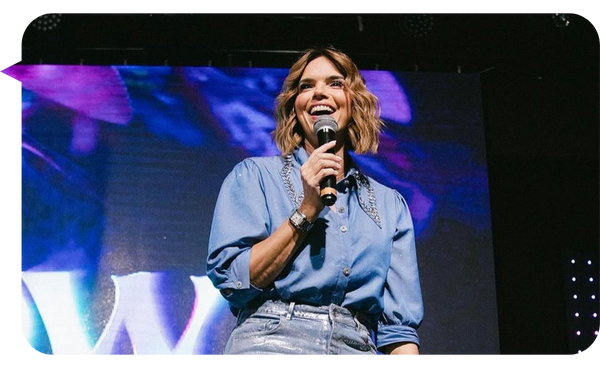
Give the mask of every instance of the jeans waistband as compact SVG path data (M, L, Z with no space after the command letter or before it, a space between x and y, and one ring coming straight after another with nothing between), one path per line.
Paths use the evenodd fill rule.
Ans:
M238 323L254 314L269 314L283 316L288 319L295 318L300 318L316 320L330 320L350 326L355 327L363 326L370 331L373 331L371 319L366 315L358 312L352 311L346 308L333 304L326 306L314 306L292 302L290 303L279 300L267 300L261 305L255 308L246 308L240 311L238 315Z

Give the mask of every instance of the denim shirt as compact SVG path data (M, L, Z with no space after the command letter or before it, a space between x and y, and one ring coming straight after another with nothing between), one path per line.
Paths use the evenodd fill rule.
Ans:
M242 309L251 303L271 299L318 305L334 304L369 315L373 320L377 320L376 343L378 348L392 343L405 342L420 343L416 332L424 313L419 278L412 221L406 201L399 193L359 173L355 166L351 168L345 178L337 184L338 195L335 212L328 207L323 210L307 235L302 245L270 287L261 290L250 283L249 264L251 247L269 236L286 221L300 202L302 187L299 167L309 158L307 152L301 147L293 152L286 186L285 161L284 156L248 158L237 165L224 181L216 204L209 242L207 265L207 275L234 309Z

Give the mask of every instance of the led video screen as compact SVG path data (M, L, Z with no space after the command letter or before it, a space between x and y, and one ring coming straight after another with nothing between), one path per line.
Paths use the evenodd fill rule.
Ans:
M22 82L22 324L25 337L36 350L50 354L220 354L235 322L227 304L205 276L207 246L214 207L221 184L234 165L247 157L279 155L272 138L274 100L287 73L287 69L188 67L15 65L3 72ZM379 97L386 126L377 155L352 155L360 170L405 196L413 216L425 313L419 332L422 354L499 353L490 210L479 75L472 74L416 73L363 70L368 89Z

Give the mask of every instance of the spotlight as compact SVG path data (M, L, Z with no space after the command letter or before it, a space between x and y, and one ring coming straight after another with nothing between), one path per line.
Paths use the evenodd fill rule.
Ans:
M30 25L36 29L40 31L49 31L57 28L61 20L61 14L46 14L39 17L32 21Z
M432 15L428 14L406 14L399 17L399 25L402 32L407 36L411 38L421 38L427 35L433 28L434 23L433 21L434 19Z
M566 14L553 14L552 17L554 21L556 27L561 28L566 28L570 23L570 16Z

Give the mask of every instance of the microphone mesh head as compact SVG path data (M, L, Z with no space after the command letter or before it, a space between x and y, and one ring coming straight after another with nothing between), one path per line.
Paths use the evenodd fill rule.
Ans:
M330 116L319 116L316 121L314 125L314 130L316 134L320 131L324 129L330 129L334 131L335 132L337 131L338 125L336 121Z

